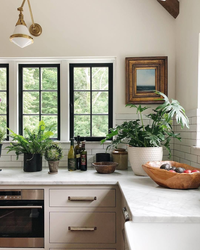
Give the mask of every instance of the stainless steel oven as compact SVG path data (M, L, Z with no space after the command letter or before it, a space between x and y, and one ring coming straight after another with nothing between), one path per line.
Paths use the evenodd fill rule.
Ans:
M36 248L44 247L44 190L40 189L34 190L36 189L4 190L0 189L0 247L8 248L12 247L21 248L27 248L38 247Z

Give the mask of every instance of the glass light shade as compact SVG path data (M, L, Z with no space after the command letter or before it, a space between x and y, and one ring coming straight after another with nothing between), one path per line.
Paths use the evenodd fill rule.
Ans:
M23 48L33 43L33 39L30 34L28 29L27 26L23 25L16 25L14 30L13 35L10 36L10 41L14 43L20 47Z

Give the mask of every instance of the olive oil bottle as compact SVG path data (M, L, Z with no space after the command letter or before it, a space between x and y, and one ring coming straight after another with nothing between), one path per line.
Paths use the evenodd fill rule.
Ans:
M76 169L76 162L74 150L74 140L73 138L69 139L71 140L71 144L68 154L68 170L71 171L75 171Z
M75 152L76 167L76 170L80 170L81 164L81 150L80 141L80 137L78 134L77 139L77 145L76 145L74 150Z
M85 143L83 140L81 148L81 168L80 166L81 171L87 171L87 151L85 149Z

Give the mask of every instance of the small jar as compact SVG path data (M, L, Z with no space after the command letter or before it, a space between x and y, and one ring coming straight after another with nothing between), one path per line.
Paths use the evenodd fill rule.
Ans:
M125 149L121 148L119 148L115 149L112 153L113 159L113 161L118 163L118 165L116 169L121 170L127 170L128 168L128 153Z

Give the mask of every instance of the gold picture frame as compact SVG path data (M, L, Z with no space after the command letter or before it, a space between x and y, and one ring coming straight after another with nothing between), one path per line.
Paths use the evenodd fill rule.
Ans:
M159 91L167 95L168 91L168 56L160 56L158 57L129 57L125 58L126 72L126 104L154 104L163 103L163 100L157 100L161 97L155 93L155 90Z

